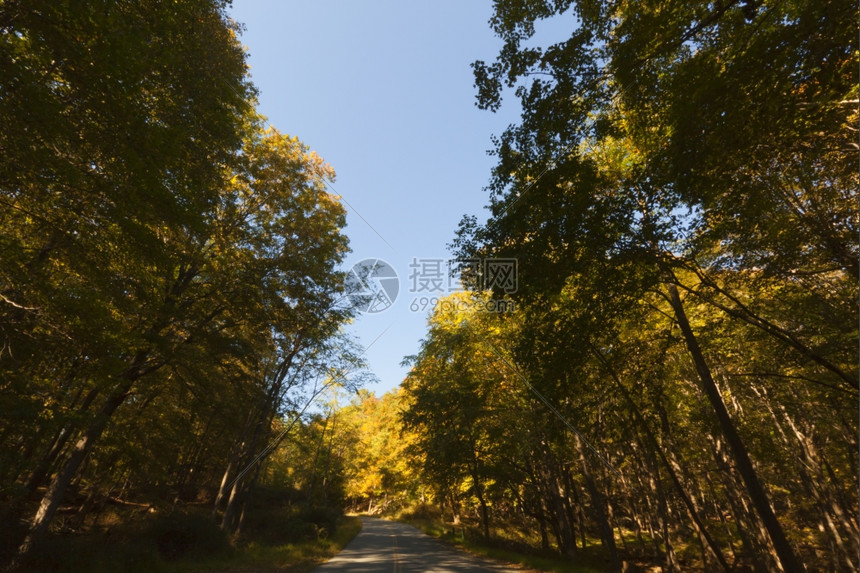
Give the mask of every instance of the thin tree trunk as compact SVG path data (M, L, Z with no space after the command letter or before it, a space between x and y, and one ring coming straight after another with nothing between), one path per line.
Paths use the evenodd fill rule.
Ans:
M485 541L490 541L489 518L488 507L483 492L483 488L479 487L476 494L478 498L481 512L483 535Z
M52 481L42 499L26 536L18 550L17 562L26 557L43 539L54 516L62 498L94 444L100 437L117 408L124 402L130 391L134 380L128 379L123 382L117 390L110 394L100 410L83 435L75 445L69 457L59 472Z
M329 419L328 415L324 421L318 445L315 451L313 461L311 465L311 472L306 499L306 503L309 505L311 504L313 492L315 485L317 470L320 454L324 446L324 445Z
M212 516L215 517L225 496L227 491L228 481L236 466L236 458L231 457L225 470L217 493L213 505L213 509Z
M563 465L559 469L561 483L559 487L559 492L564 510L565 516L565 526L570 529L571 545L572 555L576 555L577 551L575 524L575 512L570 500L570 494L572 479L569 471Z
M598 358L607 370L611 378L630 407L643 432L652 444L657 455L663 464L695 527L703 542L723 570L727 572L731 570L719 546L708 531L696 507L681 480L676 469L676 464L671 461L649 427L646 420L639 407L635 402L615 371L598 349L592 347L592 351ZM656 403L665 426L668 426L665 413L660 404ZM655 475L659 486L659 472L655 466L651 471ZM666 503L662 492L660 496L661 507L665 508ZM670 549L670 540L666 537L667 554ZM665 523L668 516L664 510L662 519Z
M535 514L535 518L538 523L539 531L541 538L541 549L548 552L550 549L546 516L543 507L539 506L537 511Z
M675 284L668 284L669 299L688 349L693 360L705 393L716 415L722 432L731 450L735 464L743 480L754 506L766 529L779 562L786 573L804 572L806 568L796 555L775 515L766 491L755 470L746 448L732 421L703 353L688 321L684 307Z
M584 447L582 441L578 436L574 436L578 451L580 455L581 466L586 485L590 495L600 530L603 547L607 553L610 561L613 572L622 572L622 565L618 554L613 531L608 519L605 503L603 497L598 489L592 474L587 464Z
M485 541L489 541L490 539L488 506L486 502L484 487L480 479L480 475L478 467L479 463L477 456L473 453L473 458L469 466L470 471L474 485L475 494L478 499L482 524L483 536Z
M549 495L554 508L554 512L557 518L560 536L560 549L563 557L572 558L576 556L576 548L574 535L562 497L564 493L558 481L558 478L553 471L549 478Z
M41 459L38 465L33 471L27 481L26 487L29 494L33 495L36 491L43 483L48 476L53 465L63 450L68 440L74 433L74 426L71 422L67 422L56 435L49 450ZM87 395L80 407L77 408L78 413L82 414L88 410L90 406L97 396L98 390L93 388Z
M332 415L332 427L329 439L329 444L327 450L326 464L322 481L323 503L326 507L328 504L328 493L329 475L331 467L333 448L333 442L335 434L335 428L336 418Z
M244 522L253 491L259 479L263 464L261 462L256 467L253 475L243 488L242 496L240 501L238 515L235 521L235 525L233 531L234 534L239 534L241 533Z
M242 478L234 482L223 516L221 526L222 530L229 533L234 533L238 524L238 512L242 495L243 497Z

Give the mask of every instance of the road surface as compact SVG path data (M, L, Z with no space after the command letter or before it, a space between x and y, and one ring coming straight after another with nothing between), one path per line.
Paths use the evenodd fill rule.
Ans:
M372 518L362 517L362 530L347 546L342 552L314 571L320 573L336 573L340 572L363 573L404 573L431 572L435 573L452 572L482 573L496 571L512 571L515 570L489 562L449 548L418 530L408 525Z

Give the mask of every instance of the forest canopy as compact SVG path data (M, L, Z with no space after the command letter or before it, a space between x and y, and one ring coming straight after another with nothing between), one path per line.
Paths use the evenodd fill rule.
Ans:
M519 279L515 295L499 291L474 295L515 299L517 312L490 315L468 311L458 318L438 308L404 388L410 401L402 420L416 432L426 474L451 512L470 503L488 539L493 518L540 529L542 544L572 558L597 534L614 571L633 555L648 555L673 572L696 565L707 570L857 570L858 380L858 60L856 4L842 1L611 2L497 1L489 24L504 44L495 61L473 63L478 107L496 111L511 95L519 102L523 117L495 140L487 222L465 216L452 246L460 259L516 259ZM537 46L532 36L545 19L569 21L571 37L554 45ZM636 548L625 541L625 531L635 532Z
M295 422L321 390L344 382L359 356L339 332L352 313L338 302L344 291L344 275L337 269L348 249L343 206L325 188L334 171L297 139L277 132L259 115L238 28L221 1L195 0L188 2L0 2L0 312L0 495L5 556L31 553L55 524L60 505L77 504L72 523L92 522L107 502L129 498L150 504L206 501L228 533L240 529L249 493L259 474L261 455L284 423Z
M858 133L858 5L844 0L496 0L489 25L502 43L495 60L473 62L475 105L489 113L516 104L522 117L494 139L485 219L464 215L449 247L463 264L464 289L439 300L400 388L379 397L361 389L362 352L341 330L354 316L342 263L348 252L343 205L327 191L334 170L296 138L281 133L260 116L239 31L222 0L68 3L0 0L0 459L0 565L20 565L53 535L97 528L108 505L161 512L170 520L183 506L202 506L205 523L238 540L262 488L273 512L309 515L290 535L326 536L342 509L435 520L465 539L613 571L656 567L665 571L857 571L860 530L858 511L858 356L860 228ZM476 261L516 261L516 284L498 288ZM567 39L541 46L537 29L548 21L570 30Z

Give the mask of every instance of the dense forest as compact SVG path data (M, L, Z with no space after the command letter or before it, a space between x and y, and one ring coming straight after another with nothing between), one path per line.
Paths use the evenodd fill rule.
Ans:
M522 120L497 138L487 222L465 216L452 246L459 260L517 260L517 290L494 288L486 267L464 265L464 278L473 291L445 298L429 318L429 332L400 391L382 399L400 410L401 433L413 468L368 486L368 493L430 499L453 521L469 517L482 537L509 537L513 528L539 532L540 545L574 560L596 538L612 571L637 558L662 564L664 570L856 571L858 567L858 125L857 54L857 4L846 2L498 2L490 25L505 43L494 63L474 63L478 106L495 111L512 92L522 105ZM541 19L572 16L580 26L567 41L541 48L529 41ZM486 312L503 296L517 304L514 312Z
M439 301L401 387L379 397L365 390L362 351L341 328L356 316L341 263L348 252L344 207L326 189L334 171L296 138L280 134L259 113L238 29L220 0L65 3L0 1L0 566L20 567L51 537L96 528L110 508L126 508L122 518L198 507L227 536L241 533L256 491L279 492L291 506L430 517L486 542L575 561L594 555L611 572L643 563L667 571L857 571L860 528L858 513L858 281L860 269L858 183L858 6L845 0L593 1L508 0L495 2L490 25L503 44L495 61L473 63L477 106L492 113L512 98L522 109L521 121L495 138L486 219L465 215L450 245L466 288ZM570 20L570 38L547 47L532 41L542 19ZM516 261L516 286L497 284L482 261Z
M143 509L205 502L225 532L240 530L250 490L259 478L260 464L318 395L331 386L355 383L347 374L359 366L356 348L339 331L352 312L340 302L345 286L339 266L349 246L343 232L345 211L324 185L334 172L297 139L280 134L256 113L255 90L247 78L246 56L222 1L203 0L184 2L0 2L0 270L0 515L4 557L33 554L50 531L74 531L97 520L107 504L128 503Z

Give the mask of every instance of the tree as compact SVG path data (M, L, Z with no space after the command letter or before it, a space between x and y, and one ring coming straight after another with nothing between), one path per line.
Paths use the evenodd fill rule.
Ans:
M489 349L478 344L470 326L481 329L480 312L476 311L469 294L455 293L442 300L429 320L430 332L403 386L409 404L402 416L405 427L415 434L415 447L424 457L424 473L439 486L438 498L444 499L447 495L456 498L461 485L478 503L484 539L490 539L490 502L487 491L488 483L492 478L494 460L505 442L502 438L505 417L498 415L500 397L498 390L499 375L488 367Z
M498 3L491 24L505 44L494 64L474 63L479 106L495 110L501 103L502 86L516 87L523 111L521 124L508 129L496 143L497 164L490 184L492 217L484 226L465 218L456 244L462 256L518 257L521 278L518 298L544 304L571 283L585 287L577 313L583 321L579 339L598 347L631 306L654 290L666 299L746 490L772 546L774 559L786 570L803 570L803 565L776 516L741 435L713 373L725 367L716 350L703 348L700 335L690 324L691 297L722 310L726 321L740 320L770 336L775 343L796 353L798 363L814 362L815 378L843 390L857 392L855 308L823 339L806 335L827 321L820 312L856 299L856 205L847 190L857 187L849 126L856 113L849 104L856 95L856 39L838 26L839 19L856 15L856 6L836 1L812 6L805 3L729 2L709 5L629 3L535 2ZM780 321L772 286L791 289L799 281L814 285L803 313L805 323ZM570 19L577 27L570 39L544 49L524 45L538 20L552 16ZM845 298L836 303L829 292L833 285ZM573 344L568 346L571 359L582 355ZM731 291L741 275L746 289Z
M331 169L294 138L264 128L254 109L254 90L247 80L245 55L222 1L199 1L176 6L157 3L87 6L5 2L0 7L0 115L6 127L0 135L0 150L8 159L0 168L0 372L3 380L1 437L11 446L4 450L0 486L10 524L38 503L19 552L23 556L43 538L62 499L82 484L89 487L88 498L135 480L186 487L195 468L205 468L213 481L215 468L203 459L213 440L237 441L249 452L269 434L272 420L329 367L337 329L351 314L337 303L346 285L337 267L347 250L343 207L326 190L324 179L334 177ZM189 433L185 442L163 423L166 415L177 416ZM158 436L182 445L167 452L148 438ZM147 478L147 456L167 464Z
M223 202L224 217L215 246L227 256L221 268L226 274L238 269L236 300L243 315L235 316L238 323L247 323L254 329L249 332L259 345L245 357L262 393L249 411L234 458L225 471L222 488L229 484L233 489L229 496L223 522L224 528L235 532L240 523L238 505L243 505L249 491L242 490L254 482L255 471L244 486L232 475L253 462L275 418L282 412L289 395L313 387L310 399L302 395L291 408L302 412L327 384L343 384L333 363L348 362L343 368L355 368L357 352L349 353L347 345L331 345L340 325L351 316L349 308L337 304L344 294L344 275L335 269L347 250L347 239L338 232L344 224L344 209L327 191L323 179L332 176L331 170L295 138L286 137L271 129L247 142L242 154L243 168L231 180L231 191ZM220 491L214 504L218 509L227 492ZM329 380L324 383L318 382L321 375ZM336 352L338 346L342 355L339 359Z
M60 498L117 408L123 403L139 380L160 369L187 334L174 327L189 319L199 325L210 320L206 315L189 318L181 304L196 273L196 255L206 235L205 214L216 198L225 168L241 142L242 110L253 91L244 82L245 58L219 3L190 3L177 10L161 6L78 7L10 2L2 5L3 94L0 112L6 125L0 147L9 160L0 171L3 212L2 229L4 261L0 289L3 294L4 372L13 392L31 396L60 379L86 412L77 429L78 438L44 496L28 539L36 541L43 535ZM68 426L58 431L71 436Z
M400 416L406 407L406 397L403 389L396 389L377 398L374 394L363 390L345 407L338 411L344 442L343 453L346 465L346 492L351 508L366 508L369 513L375 509L390 510L407 504L423 495L422 486L410 463L409 449L414 442L416 436L401 425Z

